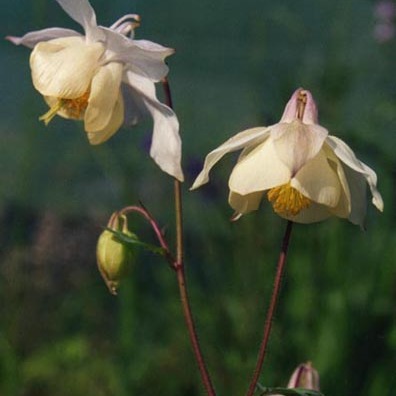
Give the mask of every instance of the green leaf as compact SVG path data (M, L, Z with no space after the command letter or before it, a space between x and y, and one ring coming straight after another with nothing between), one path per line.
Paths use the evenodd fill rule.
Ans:
M128 247L130 247L139 246L156 254L163 255L163 257L166 253L166 250L164 248L160 247L140 241L137 237L136 235L132 234L133 235L128 235L120 231L117 231L107 227L105 229L113 233L118 241Z
M295 396L324 396L321 392L313 390L306 389L300 388L286 388L280 387L270 388L264 387L260 385L259 387L261 391L260 396L271 395Z

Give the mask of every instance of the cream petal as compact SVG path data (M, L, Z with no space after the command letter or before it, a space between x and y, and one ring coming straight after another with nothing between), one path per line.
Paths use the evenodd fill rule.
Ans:
M164 61L166 57L174 53L174 50L146 40L133 40L105 27L100 27L106 37L106 46L108 50L106 54L107 61L115 62L122 62L135 73L147 78L154 82L158 82L166 76L169 70Z
M355 224L359 225L363 230L364 227L364 221L366 213L367 207L367 185L366 180L362 174L353 170L345 165L343 168L348 184L350 192L351 199L351 210L348 217L348 220Z
M274 146L278 156L283 163L289 168L292 175L296 174L302 166L312 159L321 149L328 133L326 129L318 125L313 124L309 125L305 124L298 120L295 120L290 123L281 123L274 125L271 131L271 137L274 141Z
M339 159L345 164L353 170L363 175L367 182L370 188L372 195L372 203L376 206L378 210L383 211L383 206L384 206L382 198L376 186L377 182L377 178L376 174L372 169L362 162L357 159L354 153L350 147L344 142L340 139L334 136L327 136L326 142L331 148Z
M115 104L120 94L120 88L123 69L123 65L119 63L110 63L101 67L92 79L90 95L88 101L88 105L85 114L85 128L87 132L93 132L101 130L109 123Z
M325 142L323 149L326 155L329 162L330 167L336 172L340 183L341 188L341 192L339 202L335 208L329 209L331 213L338 217L343 218L348 218L351 213L352 206L351 193L348 180L345 173L345 169L341 162L331 149L330 149Z
M23 45L27 47L32 48L40 42L52 40L58 38L76 36L81 36L81 34L75 31L70 29L56 28L48 28L42 30L30 32L21 37L7 36L6 39L10 41L16 45Z
M312 201L332 208L336 207L339 201L341 193L341 186L336 172L330 167L323 149L315 157L305 164L291 181L291 186L296 189Z
M308 208L304 209L299 213L295 216L290 216L279 214L282 218L298 223L306 224L318 222L322 221L332 216L332 214L327 207L313 202Z
M160 168L164 171L180 181L184 180L183 172L181 166L181 139L179 135L179 122L173 110L167 106L159 102L156 96L154 83L149 79L141 76L129 70L126 73L127 82L130 87L132 92L135 92L135 101L142 101L144 105L153 118L154 123L152 141L150 151L150 155Z
M235 192L230 191L229 196L229 203L232 208L240 215L245 214L258 209L264 193L262 191L249 194L245 195L241 195Z
M30 61L33 83L35 87L42 95L68 99L74 99L83 95L89 88L93 76L98 66L98 61L104 51L104 47L99 43L89 45L80 37L70 37L66 38L61 38L45 42L41 42L37 44L31 54Z
M245 147L251 147L268 138L270 132L268 128L264 127L256 127L241 132L227 140L227 141L208 154L205 159L203 169L197 177L191 189L192 190L197 188L209 181L209 173L212 168L222 157L228 153L239 150Z
M103 40L103 36L102 32L98 29L96 20L96 16L94 10L90 4L88 0L56 0L59 4L69 16L77 22L83 27L87 37L88 41L92 42L96 41Z
M93 132L87 132L87 134L90 144L95 145L101 144L110 138L121 126L123 122L124 118L124 107L123 98L120 92L114 107L111 113L111 116L107 125L101 130Z
M256 147L247 155L236 164L230 176L229 183L229 189L241 195L249 194L254 192L266 190L286 183L290 180L291 174L288 168L281 162L277 156L271 139L267 139Z

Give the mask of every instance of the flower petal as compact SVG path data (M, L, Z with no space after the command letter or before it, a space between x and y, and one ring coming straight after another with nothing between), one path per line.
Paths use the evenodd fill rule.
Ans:
M119 63L110 63L101 67L92 79L90 95L88 101L88 105L85 114L85 128L87 132L95 132L103 129L109 122L116 102L120 94L120 88L123 69L123 65Z
M316 155L322 147L328 133L326 129L318 125L313 124L309 125L305 124L298 120L295 120L290 123L280 123L273 126L271 132L271 136L274 141L274 147L281 161L289 168L293 176L299 171L299 169Z
M366 180L362 174L353 170L347 166L343 166L344 171L348 184L350 192L351 200L351 204L352 204L350 213L348 217L348 220L355 224L359 225L363 230L364 226L364 221L366 213L367 207L367 185Z
M124 118L124 107L123 98L121 92L120 92L114 107L111 113L111 116L107 125L101 130L93 132L87 132L87 134L90 144L95 145L101 144L110 138L121 126L123 122Z
M148 79L128 70L126 74L127 81L131 89L131 92L135 92L135 100L142 101L144 105L153 117L154 126L151 146L150 151L150 155L161 169L182 182L184 178L181 166L181 140L179 134L179 122L173 110L167 106L159 102L156 96L154 83Z
M88 1L89 0L56 0L59 4L69 16L77 22L83 27L87 37L88 41L92 42L95 41L103 40L103 36L102 32L98 29L96 20L96 16L94 10Z
M115 61L124 63L128 67L132 68L134 72L148 78L153 82L157 82L166 76L169 70L164 61L166 57L174 53L174 50L146 40L133 40L105 27L100 27L106 37L106 46L108 50L106 54L107 60L113 62Z
M363 175L367 182L370 188L372 195L372 203L376 206L378 210L383 211L383 206L384 206L382 198L376 186L377 182L377 177L375 172L369 167L362 162L357 159L354 153L350 147L344 142L340 139L334 136L327 136L326 142L333 150L337 157L345 164L353 170Z
M252 193L245 195L241 195L230 190L229 197L229 203L232 208L239 214L245 214L258 209L264 193L261 191Z
M307 208L302 210L298 214L294 216L290 216L281 214L279 216L288 220L299 223L306 224L322 221L332 216L332 214L327 207L314 202Z
M340 198L338 203L335 208L329 209L331 213L338 217L343 218L349 218L352 208L353 202L351 198L351 193L349 183L345 172L347 167L343 165L336 155L334 153L330 147L325 143L323 149L329 162L330 167L336 172L340 183L341 189ZM363 180L365 185L365 179L361 176ZM364 202L365 200L365 193L364 195Z
M76 36L81 36L81 34L75 31L70 29L56 28L48 28L46 29L30 32L21 37L7 36L6 39L10 41L16 45L23 45L27 47L32 48L40 42L52 40L58 38Z
M341 186L337 175L328 163L327 158L323 150L322 149L315 157L305 164L291 181L291 186L296 189L312 201L332 208L336 207L339 201L341 193Z
M290 180L291 174L289 170L278 157L271 138L269 138L257 146L248 154L238 161L231 174L229 181L229 186L231 190L241 195L246 195L254 192L266 190L286 183Z
M93 76L98 66L98 61L104 51L104 47L100 43L88 44L80 37L68 37L53 40L46 42L41 42L37 44L31 54L30 61L33 83L35 87L42 95L68 99L74 99L83 95L89 88Z
M209 181L209 173L212 168L225 154L236 151L248 146L252 146L261 142L268 137L270 132L268 128L264 127L256 127L241 132L229 139L206 156L203 169L197 177L191 189L192 190L197 188Z

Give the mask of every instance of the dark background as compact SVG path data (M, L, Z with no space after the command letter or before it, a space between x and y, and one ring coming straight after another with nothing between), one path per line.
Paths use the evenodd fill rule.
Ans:
M288 265L267 359L261 380L264 385L285 385L295 366L309 359L320 372L322 391L327 395L394 396L396 389L395 264L396 250L395 211L396 49L394 3L363 0L272 1L234 0L92 1L100 24L108 26L125 13L140 13L143 22L135 35L177 49L169 62L174 105L180 121L187 181L184 186L187 277L200 338L219 395L244 395L255 361L285 222L274 214L265 202L261 210L230 224L231 210L227 203L227 178L236 157L232 155L222 161L212 175L212 183L196 192L188 191L206 153L237 132L250 127L277 122L291 93L300 86L312 91L319 108L321 124L348 143L361 159L377 171L386 209L382 215L370 204L365 232L344 220L336 219L313 225L297 225L293 232ZM80 124L57 117L46 128L37 118L48 109L31 84L28 49L0 42L0 302L0 396L203 395L183 321L174 275L158 256L141 252L129 277L123 282L118 298L109 295L96 269L95 243L111 212L141 199L165 227L169 241L174 241L172 180L160 171L147 154L151 132L150 119L133 129L124 128L106 144L91 148ZM52 26L80 29L53 0L0 0L1 36L14 35ZM152 233L141 220L133 217L129 227L146 241L155 242Z

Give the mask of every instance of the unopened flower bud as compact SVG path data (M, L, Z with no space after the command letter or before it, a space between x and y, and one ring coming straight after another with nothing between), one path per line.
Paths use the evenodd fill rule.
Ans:
M109 230L104 230L98 239L97 248L97 262L99 270L109 290L113 295L117 295L117 290L120 280L128 273L135 255L134 251L118 240L116 235ZM120 218L113 215L109 222L108 227L116 231L120 231L127 236L137 238L133 233L128 230L125 216ZM121 219L122 225L119 223Z
M288 388L301 388L311 390L315 390L320 391L319 380L319 375L316 369L313 368L311 362L306 362L308 363L301 364L296 368L291 377L288 384Z
M301 389L309 390L320 391L319 382L319 376L317 370L312 367L311 362L307 362L299 365L294 371L291 377L287 386L288 389L303 388ZM284 396L281 394L273 394L273 396Z

